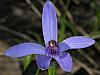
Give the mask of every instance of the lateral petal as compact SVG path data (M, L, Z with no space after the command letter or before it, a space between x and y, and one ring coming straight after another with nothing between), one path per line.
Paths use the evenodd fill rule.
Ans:
M41 55L37 55L36 57L36 61L38 66L41 70L45 70L48 69L48 68L50 64L50 62L52 58L48 56Z
M69 49L76 49L85 48L90 46L94 44L95 42L96 41L91 38L84 36L75 36L73 37L68 38L63 41L62 42L66 44L71 48Z
M54 58L59 64L63 70L67 72L71 72L73 64L72 59L69 53L65 53L60 56L55 56Z
M24 43L22 44L16 45L11 47L6 50L5 54L6 56L15 57L16 58L17 57L21 57L32 54L36 54L45 55L45 48L42 46L38 44L34 43Z

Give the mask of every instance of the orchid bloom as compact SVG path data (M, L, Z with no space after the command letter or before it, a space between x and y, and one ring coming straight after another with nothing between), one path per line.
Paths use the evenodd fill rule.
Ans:
M69 53L68 52L64 52L70 49L76 49L85 48L90 46L95 43L95 40L92 39L88 37L84 36L77 36L71 37L66 39L60 43L57 42L57 31L58 33L57 26L57 21L56 12L54 6L50 1L46 1L46 2L43 8L42 19L42 27L45 44L45 47L41 46L40 44L34 43L24 43L17 45L13 46L6 50L5 55L8 56L16 58L26 56L32 54L36 54L36 61L38 66L41 70L45 70L48 69L48 68L50 64L50 60L51 62L52 58L56 60L64 71L69 72L71 72L73 64L72 59Z

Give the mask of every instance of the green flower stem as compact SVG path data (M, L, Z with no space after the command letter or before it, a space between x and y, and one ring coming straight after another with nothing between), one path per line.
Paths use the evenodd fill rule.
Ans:
M56 75L56 64L57 63L53 62L52 63L48 70L48 75Z
M40 71L40 69L38 68L35 74L35 75L39 75Z

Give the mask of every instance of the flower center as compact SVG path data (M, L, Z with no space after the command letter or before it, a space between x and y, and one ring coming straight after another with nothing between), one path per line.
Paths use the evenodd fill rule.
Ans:
M53 55L57 55L59 50L59 47L57 42L53 40L52 40L48 42L47 53L48 54Z

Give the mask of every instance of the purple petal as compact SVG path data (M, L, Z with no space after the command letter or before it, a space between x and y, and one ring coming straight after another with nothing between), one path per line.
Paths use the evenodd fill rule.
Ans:
M45 55L45 48L42 46L38 44L34 43L25 43L21 44L13 46L6 50L5 55L13 57L20 57L32 54L38 54Z
M95 42L96 41L91 38L83 36L74 36L76 37L71 37L64 40L63 43L65 43L71 48L69 49L74 49L85 48L90 46L95 43Z
M59 44L59 47L60 53L69 49L71 48L67 45L67 44L62 42L62 43Z
M57 41L57 21L56 12L54 8L54 6L50 1L46 1L46 2L43 8L42 19L42 24L43 34L45 42L46 45L50 40L54 40Z
M41 70L45 70L48 69L50 62L52 58L48 56L38 55L36 57L36 61L38 66Z
M54 58L59 64L63 70L67 72L71 72L73 64L72 59L69 53L65 53L60 56L55 56Z

